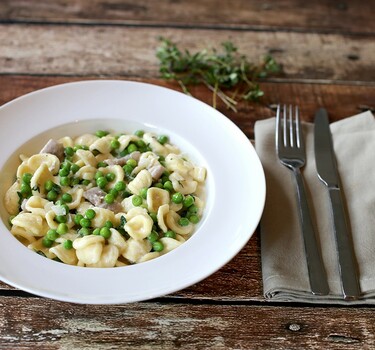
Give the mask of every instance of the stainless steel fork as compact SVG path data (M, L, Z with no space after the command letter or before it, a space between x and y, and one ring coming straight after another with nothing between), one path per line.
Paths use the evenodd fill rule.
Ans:
M311 290L313 294L320 295L325 295L329 293L329 288L322 259L311 218L303 179L301 169L305 164L306 159L304 143L300 121L298 108L296 105L294 113L291 105L288 110L286 105L283 106L283 116L281 117L281 108L279 104L277 109L276 122L276 145L278 157L282 164L289 168L293 172L296 182L298 203L300 220L305 252Z

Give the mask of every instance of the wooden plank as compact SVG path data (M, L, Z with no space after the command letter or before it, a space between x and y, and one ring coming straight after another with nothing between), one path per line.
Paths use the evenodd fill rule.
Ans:
M360 37L331 34L281 32L253 32L224 30L220 31L161 28L134 28L114 26L105 26L13 25L0 25L0 65L2 74L62 75L97 76L119 76L158 77L158 61L155 55L155 51L159 44L158 37L163 36L180 43L181 48L187 48L193 52L206 48L219 47L222 42L230 40L239 48L240 53L247 55L251 61L256 62L267 53L271 53L285 69L280 78L298 80L305 79L330 81L362 81L374 85L375 75L375 40L371 37Z
M372 16L375 11L375 5L374 1L360 2L308 1L294 0L267 2L252 0L219 1L215 0L167 1L139 0L135 2L116 0L66 0L29 2L20 0L0 1L0 21L52 22L57 23L108 23L138 25L181 26L251 29L275 29L305 31L323 31L353 33L374 33L375 25Z
M128 349L172 349L176 348L191 349L297 349L320 348L337 350L346 349L369 349L375 347L375 317L372 309L364 308L281 307L267 306L196 304L150 303L138 303L125 305L99 306L76 305L36 298L24 298L0 297L0 348L30 349L41 348L46 349L111 349L115 348Z
M338 85L283 83L265 83L261 86L265 92L265 96L261 103L242 103L239 107L238 113L229 112L221 105L221 111L237 124L249 138L254 138L253 129L255 121L270 117L274 114L268 105L278 102L296 104L301 106L303 120L312 121L315 110L321 105L329 110L331 121L338 120L360 112L360 106L365 105L375 108L375 86ZM184 290L173 294L167 298L211 299L219 300L256 301L264 301L262 294L259 233L256 233L244 248L232 261L206 280ZM27 76L0 76L0 105L21 95L44 87L82 79L78 77L45 76L41 77ZM210 103L210 93L203 87L195 87L191 92L205 102ZM178 90L178 86L155 79L143 79L144 81ZM0 290L6 291L12 288L0 282ZM95 77L85 77L90 79Z

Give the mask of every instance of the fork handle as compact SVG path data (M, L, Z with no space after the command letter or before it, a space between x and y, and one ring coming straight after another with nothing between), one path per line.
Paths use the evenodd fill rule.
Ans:
M299 204L299 214L302 231L309 278L312 293L318 295L326 295L330 293L325 270L313 225L310 214L303 178L299 168L294 168L293 171L295 176L297 188L297 196Z

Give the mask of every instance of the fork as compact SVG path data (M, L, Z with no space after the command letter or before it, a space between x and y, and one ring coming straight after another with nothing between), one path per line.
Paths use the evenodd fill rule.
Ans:
M289 113L286 105L283 106L283 116L281 119L281 107L278 105L276 117L276 148L279 159L283 165L290 169L293 173L296 181L297 197L299 206L299 214L304 244L310 287L313 294L318 295L327 295L329 292L329 288L324 267L310 214L305 187L301 171L305 164L306 160L305 148L299 115L299 110L296 105L294 114L293 107L289 105Z

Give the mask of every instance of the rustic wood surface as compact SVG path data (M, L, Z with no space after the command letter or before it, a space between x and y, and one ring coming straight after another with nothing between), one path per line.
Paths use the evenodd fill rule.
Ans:
M218 109L235 122L250 139L254 138L254 122L273 116L272 106L277 102L299 104L302 108L302 118L310 122L317 107L324 106L329 110L332 122L368 109L375 110L375 23L373 19L375 2L315 1L286 0L270 2L250 0L220 1L215 0L167 1L74 0L36 1L7 0L0 3L0 105L31 91L66 82L95 79L129 79L147 82L179 90L178 85L161 80L158 76L158 64L155 54L159 36L168 37L192 51L208 47L218 47L224 40L232 40L244 54L255 60L270 52L283 66L283 74L262 81L261 86L266 94L260 103L239 103L237 114L220 105ZM204 281L176 293L150 301L125 305L101 306L78 305L39 298L0 282L0 349L175 349L375 349L375 318L372 307L336 307L265 302L262 292L259 231L232 261ZM191 88L192 95L207 103L211 104L211 94L202 86Z

